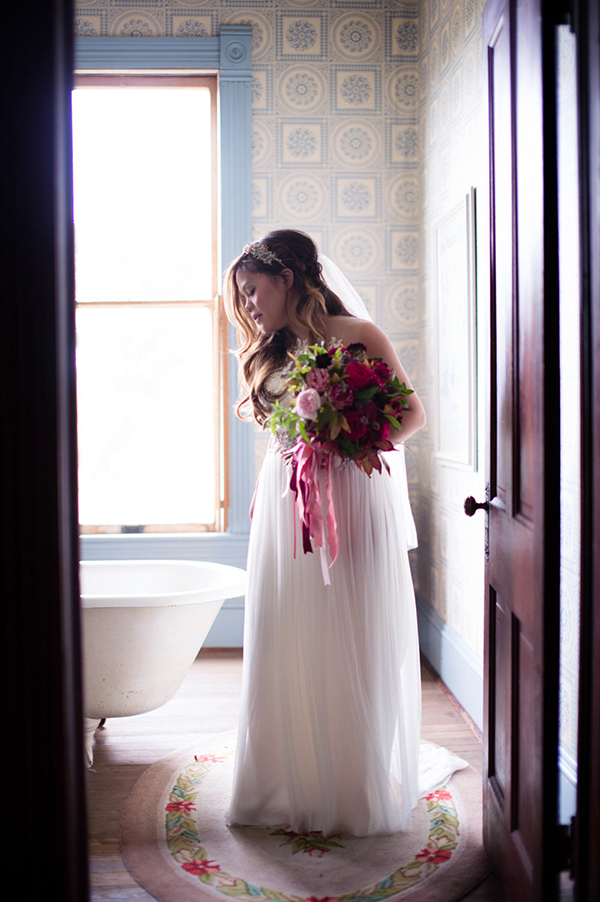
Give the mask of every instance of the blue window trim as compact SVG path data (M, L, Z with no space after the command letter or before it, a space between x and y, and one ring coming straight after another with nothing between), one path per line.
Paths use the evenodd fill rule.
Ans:
M219 37L178 38L82 37L76 39L75 66L78 72L116 70L162 70L217 74L219 83L220 266L221 270L252 237L251 183L251 25L221 26ZM227 533L114 535L82 536L81 541L81 559L150 558L211 560L245 567L249 526L248 512L254 481L253 429L235 417L234 408L238 392L237 361L232 354L229 363L229 462L230 504ZM230 327L229 346L235 347L235 336Z

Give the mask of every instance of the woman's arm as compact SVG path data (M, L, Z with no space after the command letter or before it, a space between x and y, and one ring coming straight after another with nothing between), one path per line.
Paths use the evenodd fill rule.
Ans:
M357 336L354 340L365 345L369 357L381 358L395 373L401 383L405 383L408 389L413 388L405 371L400 362L391 342L384 332L373 323L363 321L357 331ZM405 441L425 425L426 421L426 414L423 406L413 389L413 394L407 396L408 408L403 410L401 415L402 425L402 430L392 430L389 435L389 440L396 444Z

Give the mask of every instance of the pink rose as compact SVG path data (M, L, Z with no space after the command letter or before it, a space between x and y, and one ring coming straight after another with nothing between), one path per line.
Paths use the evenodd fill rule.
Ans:
M306 376L306 381L309 387L319 392L323 392L329 385L329 376L326 369L311 369Z
M374 377L372 372L369 367L363 364L354 362L350 362L347 366L345 372L345 379L352 390L359 391L365 388L373 383Z
M319 392L312 388L308 388L300 392L296 400L296 413L303 419L315 420L321 404Z

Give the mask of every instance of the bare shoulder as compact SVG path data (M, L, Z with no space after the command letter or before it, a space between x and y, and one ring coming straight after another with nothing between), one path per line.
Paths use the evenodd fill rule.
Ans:
M368 353L372 356L380 356L386 359L390 353L396 355L389 337L376 324L370 321L362 321L355 340L364 344L367 348Z
M327 339L336 339L346 345L359 342L365 345L369 356L381 357L388 361L391 357L395 366L396 356L389 338L376 324L371 321L349 316L329 316L327 320Z
M328 316L326 322L327 339L337 339L345 344L359 341L362 328L370 324L369 321L350 316Z
M373 321L346 316L329 316L327 320L327 339L334 338L346 345L357 342L364 345L369 357L383 359L396 374L401 382L405 382L412 389L409 378L400 361L393 345L388 336Z

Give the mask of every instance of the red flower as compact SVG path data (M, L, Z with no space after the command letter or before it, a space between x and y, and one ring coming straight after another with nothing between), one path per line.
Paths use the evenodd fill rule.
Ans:
M359 439L366 433L366 424L362 415L362 414L355 411L347 411L345 415L349 428L347 433L349 438L355 440Z
M384 361L374 361L372 367L372 371L378 384L383 388L392 376L392 372Z
M304 902L338 902L338 897L323 896L325 897L309 896Z
M355 362L349 362L345 371L345 380L352 390L359 391L370 385L375 381L372 370L364 364Z
M188 813L195 809L195 803L192 801L184 801L183 800L176 802L170 802L166 807L166 811L182 811Z
M325 850L317 848L312 848L308 853L310 857L316 857L321 858L325 854Z
M425 800L429 801L436 800L443 800L452 799L452 795L448 790L439 789L441 790L436 790L425 796Z
M187 872L195 876L200 876L204 874L212 874L220 871L220 866L213 860L204 859L202 860L194 859L190 862L186 862L181 867Z
M365 345L358 342L349 344L346 350L352 353L365 353L367 349Z
M429 863L440 864L446 862L452 857L452 850L441 850L425 848L415 855L415 859L423 863Z
M384 441L388 439L389 432L391 427L389 421L385 420L381 425L379 432L379 438Z

